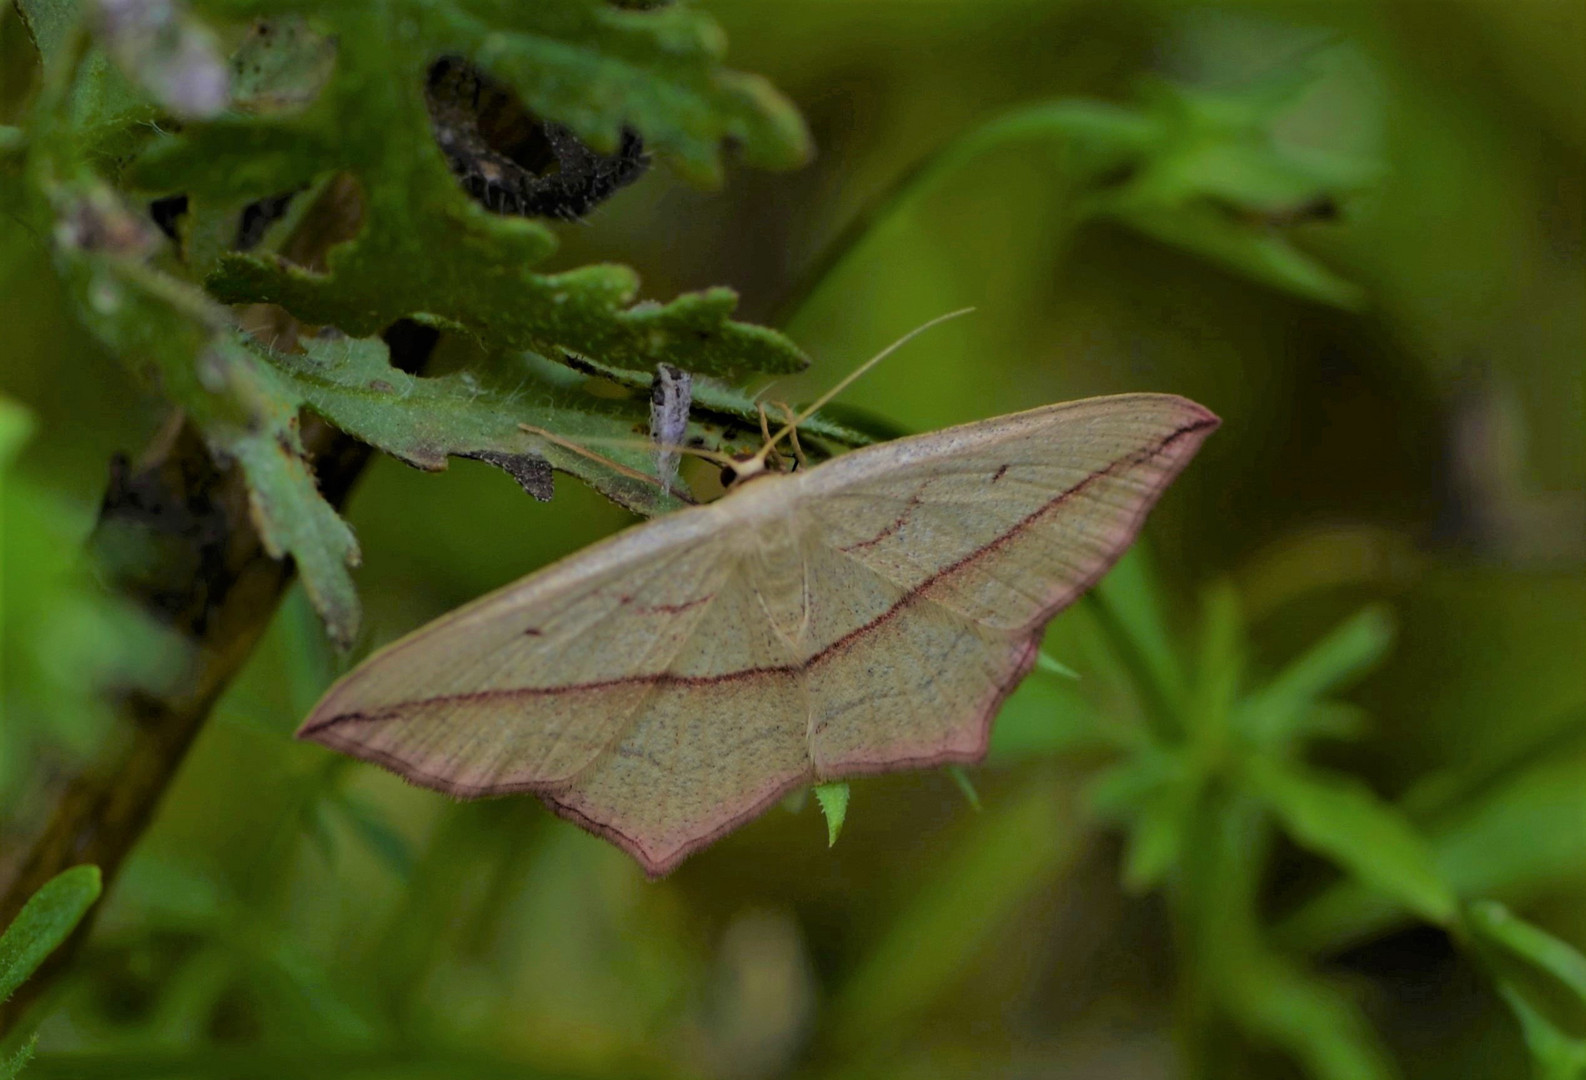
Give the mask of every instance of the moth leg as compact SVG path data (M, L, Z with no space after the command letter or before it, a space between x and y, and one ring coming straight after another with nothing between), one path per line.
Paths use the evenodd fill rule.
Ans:
M771 443L771 434L769 428L765 404L761 402L756 403L763 440L763 445Z
M791 407L784 403L778 403L786 418L789 431L790 444L792 448L799 468L804 469L808 468L808 463L800 443L797 432L796 415Z

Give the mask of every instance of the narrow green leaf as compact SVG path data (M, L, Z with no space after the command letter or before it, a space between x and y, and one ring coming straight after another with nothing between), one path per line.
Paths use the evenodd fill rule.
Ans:
M1147 703L1155 710L1177 716L1186 692L1186 679L1160 600L1162 593L1144 545L1138 540L1085 598L1118 650L1121 659L1129 666ZM1170 722L1166 716L1156 717L1162 724Z
M1236 724L1255 743L1267 744L1293 736L1297 728L1311 718L1311 711L1324 695L1342 687L1378 664L1390 649L1393 637L1393 623L1385 607L1371 606L1351 617L1302 655L1288 664L1275 678L1240 704Z
M1466 910L1466 924L1481 941L1500 947L1555 979L1560 993L1578 1013L1576 1028L1586 1034L1586 958L1573 947L1513 914L1504 904L1491 900L1474 902Z
M834 846L844 823L850 798L850 788L847 782L840 781L816 785L813 789L818 803L827 822L829 847Z
M1053 658L1043 651L1037 654L1036 670L1062 678L1079 680L1080 676L1078 672Z
M931 864L927 879L909 893L906 905L888 922L886 932L837 992L829 1012L833 1045L844 1048L885 1047L910 1037L908 1022L926 1013L954 984L1024 903L1043 892L1071 861L1079 847L1080 825L1057 781L1043 777L1010 797L1000 797L982 814L969 819L964 836Z
M1186 1000L1201 999L1199 1025L1231 1021L1257 1044L1279 1048L1317 1080L1391 1080L1394 1074L1389 1055L1360 1008L1348 995L1269 947L1258 913L1262 869L1269 861L1272 831L1261 804L1247 794L1221 786L1211 790L1201 804L1185 815L1185 852L1172 896L1190 962L1182 966ZM1222 1072L1203 1068L1201 1075L1221 1077Z
M973 782L964 768L958 765L948 765L945 769L974 811L979 812L983 809L981 801Z
M1156 207L1113 204L1109 212L1128 226L1163 243L1185 249L1254 280L1318 302L1346 309L1358 309L1366 302L1363 289L1320 264L1279 235L1255 231L1227 211L1213 205Z
M994 724L987 761L996 766L1072 752L1120 750L1128 752L1138 747L1145 736L1130 718L1102 714L1085 696L1079 693L1070 679L1026 679L1005 702Z
M1566 753L1532 758L1526 766L1493 778L1478 770L1479 787L1454 786L1462 796L1421 827L1429 838L1440 874L1457 895L1528 895L1576 882L1586 859L1586 816L1580 809L1581 792L1586 789L1586 759L1573 749ZM1409 921L1404 907L1393 898L1349 880L1332 887L1285 919L1278 929L1286 947L1307 952L1335 951L1379 936Z
M1296 842L1340 864L1365 883L1384 892L1426 920L1447 926L1456 916L1456 898L1439 871L1430 846L1403 814L1354 778L1303 769L1297 765L1253 757L1245 761L1241 775L1275 815Z
M28 409L0 395L0 471L4 470L12 463L20 449L33 432L34 422Z
M1381 169L1373 162L1327 155L1286 144L1274 137L1273 128L1312 76L1301 65L1286 73L1281 95L1274 95L1265 82L1231 90L1212 91L1157 82L1147 87L1144 110L1161 134L1149 152L1137 158L1125 184L1101 188L1091 202L1092 213L1112 218L1161 241L1191 251L1250 278L1320 302L1353 309L1363 304L1364 292L1291 243L1285 233L1289 224L1335 217L1339 200L1371 184Z
M1586 1076L1586 957L1566 943L1519 918L1497 901L1481 901L1467 907L1464 921L1480 954L1494 974L1501 995L1516 1015L1539 1075L1545 1078L1575 1078Z
M1358 1006L1343 993L1273 954L1264 954L1247 959L1235 969L1240 974L1227 1002L1242 1027L1259 1041L1282 1045L1316 1080L1393 1080L1396 1074L1389 1055Z
M6 1000L72 932L101 893L101 876L97 865L80 865L67 870L51 879L32 896L0 938L0 1002Z
M1192 746L1200 753L1214 756L1220 753L1225 744L1232 710L1239 692L1245 660L1243 652L1244 632L1236 593L1225 581L1209 588L1203 600L1194 680L1185 712Z
M1122 885L1130 895L1141 896L1163 884L1182 858L1184 843L1184 833L1189 804L1176 789L1163 789L1147 800L1132 821L1122 866Z
M1133 894L1143 893L1161 884L1182 858L1186 827L1195 810L1200 788L1197 775L1183 755L1146 746L1137 749L1128 759L1100 774L1086 792L1087 805L1093 814L1125 825L1128 831L1122 875L1125 888Z
M345 795L336 795L330 803L338 809L350 827L372 854L397 877L405 882L411 879L416 862L412 844L377 811L361 800Z

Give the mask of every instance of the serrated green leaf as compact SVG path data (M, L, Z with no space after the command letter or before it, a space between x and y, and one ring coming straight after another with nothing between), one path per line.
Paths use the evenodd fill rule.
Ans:
M0 1080L13 1080L20 1075L34 1055L36 1048L37 1036L32 1034L20 1047L0 1061Z
M1315 771L1255 756L1247 760L1241 774L1296 842L1340 864L1365 883L1384 892L1429 922L1447 926L1457 913L1456 898L1442 876L1429 844L1395 806L1377 797L1368 787L1353 778Z
M574 443L589 439L596 454L631 470L654 475L654 456L638 439L638 446L600 443L600 439L636 442L635 427L644 424L647 403L606 400L543 384L505 391L468 372L427 378L411 376L390 366L386 346L379 340L309 339L306 354L271 354L271 360L299 398L345 432L415 467L431 471L445 469L448 456L477 459L504 469L537 499L551 497L550 467L575 475L620 504L638 513L653 514L685 505L679 498L589 457L522 431L519 425L527 424L550 431Z
M81 12L77 0L15 0L14 7L40 56L48 64L60 57L70 35L77 29L81 19Z
M468 51L480 45L484 25L493 30L477 54L484 69L514 87L533 111L568 125L591 145L608 151L616 146L623 126L637 127L654 148L676 158L685 172L704 183L720 179L719 149L725 140L742 145L746 162L762 168L789 168L803 163L810 154L809 136L797 112L761 78L717 68L727 44L719 28L699 10L677 3L647 10L629 10L598 0L503 7L488 0L468 0L454 6L422 5L434 13L434 31L449 50Z
M73 931L102 892L98 866L80 865L64 871L50 880L33 895L0 937L0 1002L7 1000L15 991Z
M847 782L839 781L814 785L813 791L827 823L829 847L834 846L843 826L850 798L850 788Z
M128 152L145 133L143 126L155 123L160 109L139 91L99 48L90 48L83 57L65 97L63 117L75 143L75 151L83 157L109 162ZM78 45L87 46L87 32L79 0L16 0L15 6L48 71L57 64L69 64Z
M222 423L206 425L205 431L212 448L237 462L248 480L251 516L267 552L274 558L292 557L306 591L320 613L333 640L345 648L354 642L361 610L348 570L360 560L358 545L350 527L322 497L295 437L298 402L284 393L273 399L261 398L275 407L260 408L261 417L270 420L265 431L253 431Z
M721 138L743 139L751 160L790 164L804 152L785 127L791 108L717 69L715 50L700 47L713 25L685 7L636 14L593 0L561 0L557 4L483 8L396 2L335 8L320 13L339 44L336 71L320 98L299 116L202 124L152 144L128 172L132 182L152 191L181 190L223 201L276 194L331 171L351 173L361 184L364 222L357 238L331 251L327 273L313 273L268 256L232 255L208 278L209 289L226 302L274 301L308 323L336 325L353 337L368 336L406 315L467 332L496 352L531 351L556 359L565 352L598 357L617 367L648 371L661 361L703 374L799 371L808 361L785 337L767 329L731 321L736 295L718 287L661 304L636 303L638 280L622 266L593 266L552 276L531 272L556 249L553 232L535 221L491 215L466 196L435 142L423 93L428 65L440 54L464 55L513 84L535 115L570 125L599 144L631 122L659 149L670 149L697 166L714 161ZM545 80L572 61L583 76L566 83ZM213 3L215 11L250 12L256 5Z
M145 260L154 243L147 227L101 185L75 183L58 185L53 193L62 226L57 229L57 262L72 291L82 321L137 376L152 381L198 425L211 449L222 459L235 461L248 479L251 512L265 548L276 558L293 557L305 586L336 642L349 645L356 635L360 608L348 569L360 559L353 533L319 494L296 433L300 400L242 338L228 313L193 288L152 268Z

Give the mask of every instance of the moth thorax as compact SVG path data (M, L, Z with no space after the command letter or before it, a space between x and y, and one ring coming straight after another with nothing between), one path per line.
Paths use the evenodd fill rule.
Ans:
M770 472L763 459L757 455L746 455L733 458L733 464L722 466L720 481L723 487L727 489L742 485L750 480L766 475Z
M750 555L758 600L774 629L786 642L797 645L804 638L808 622L808 594L802 538L790 520L788 528L765 528L756 531L754 547Z

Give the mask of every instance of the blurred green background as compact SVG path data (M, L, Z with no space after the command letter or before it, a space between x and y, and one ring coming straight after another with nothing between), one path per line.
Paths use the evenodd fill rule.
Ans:
M858 383L844 399L917 431L1095 393L1172 390L1207 404L1225 423L1154 514L1146 538L1171 634L1191 643L1208 585L1230 582L1249 629L1250 669L1269 674L1368 601L1385 601L1398 630L1391 653L1347 695L1370 714L1364 735L1313 754L1425 817L1460 896L1500 898L1564 941L1586 946L1586 268L1582 255L1586 168L1586 6L1571 0L1415 0L1395 3L711 2L738 68L765 74L800 106L819 149L809 168L775 175L735 167L720 191L693 189L660 168L561 236L557 268L610 259L636 267L653 298L722 283L742 292L744 318L785 329L816 361L772 395L806 399L914 325L962 305L978 312L934 331ZM815 807L773 811L652 884L627 857L520 798L462 806L289 736L340 665L296 592L191 754L40 1032L39 1076L827 1076L1145 1078L1186 1075L1187 986L1206 959L1176 950L1171 896L1120 885L1120 837L1086 809L1095 762L1083 754L1010 752L971 772L984 809L975 812L945 772L858 781L844 832L830 851ZM1317 77L1277 128L1282 138L1381 165L1370 188L1342 200L1340 219L1293 225L1293 239L1364 296L1355 310L1305 300L1118 223L1078 222L1060 162L1039 140L994 148L890 204L885 193L930 154L1010 108L1076 96L1132 104L1146 75L1214 90L1233 88L1304 61ZM631 518L569 478L541 505L498 472L466 461L434 476L378 459L347 512L363 546L364 650L622 526ZM1337 881L1327 864L1282 842L1262 857L1260 916L1316 977L1348 992L1405 1078L1532 1076L1518 1026L1481 967L1445 932L1391 917L1291 918ZM111 455L147 444L164 413L76 323L36 237L0 225L0 392L31 409L37 427L7 482L48 494L50 521L7 519L6 581L44 572L24 553L81 539L90 528ZM68 738L33 741L13 727L0 771L8 848L57 776L103 731L89 726ZM1085 614L1057 622L1047 650L1083 676L1060 689L1036 675L1008 707L1025 732L1078 696L1106 715ZM0 92L14 109L30 80L28 44L13 18L0 23ZM1253 1039L1233 1076L1357 1075L1267 1052ZM813 288L810 269L856 215L892 207ZM8 648L44 625L10 624Z

